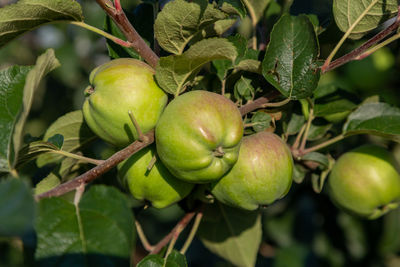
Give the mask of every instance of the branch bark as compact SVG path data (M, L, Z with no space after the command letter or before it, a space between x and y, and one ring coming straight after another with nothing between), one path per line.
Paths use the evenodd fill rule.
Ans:
M143 148L149 145L154 142L154 130L153 130L144 135L147 137L146 142L136 141L130 145L114 154L109 158L99 165L86 172L72 180L58 186L53 189L41 194L37 195L36 198L38 200L45 198L60 196L77 188L83 184L87 184L92 181L99 177L110 170L125 159L129 157Z
M131 44L131 47L138 52L143 59L151 66L155 68L158 62L159 58L149 46L145 42L137 32L128 19L122 9L119 1L115 1L115 5L113 5L111 1L107 0L95 0L105 11L113 20Z

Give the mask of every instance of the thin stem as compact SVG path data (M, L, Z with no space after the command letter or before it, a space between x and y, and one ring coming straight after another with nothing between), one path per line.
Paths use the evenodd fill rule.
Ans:
M309 153L312 152L316 151L320 149L328 146L339 141L343 140L345 138L344 134L343 134L336 136L336 137L326 141L322 143L312 147L305 149L301 151L301 155L304 155Z
M197 212L193 211L185 214L185 215L177 224L168 235L167 235L160 241L155 245L153 250L149 253L151 254L155 254L159 253L162 248L169 243L169 242L173 237L174 233L180 229L181 228L183 230L196 214L196 213Z
M349 28L337 44L326 60L322 68L323 70L329 65L331 61L338 51L342 45L352 32L354 29L358 24L367 14L370 10L379 0L374 0L354 22Z
M223 95L225 95L226 83L226 77L224 77L224 78L221 82L221 95L225 96Z
M69 181L58 186L53 189L41 194L37 195L36 198L38 200L45 198L53 197L62 195L75 189L83 184L87 184L92 181L96 179L133 154L139 151L143 148L149 145L154 142L154 129L146 134L148 141L146 142L136 141L130 145L114 154L109 158L99 165L93 168L81 175L72 180Z
M300 147L301 152L303 150L304 150L308 136L309 131L311 126L312 121L314 118L313 112L313 108L310 108L309 115L309 117L307 123L302 140Z
M97 165L103 164L104 160L99 160L83 156L65 151L61 150L49 150L49 153L59 154L60 155L75 159L80 160Z
M184 228L180 225L179 226L173 234L168 247L165 255L165 259L167 259L169 254L171 253L181 232L182 232Z
M145 141L145 136L144 136L138 123L134 116L132 111L130 110L128 110L128 113L131 120L135 128L138 135L138 139L141 141Z
M303 125L296 137L294 144L292 145L292 149L297 149L299 148L301 139L306 128L306 125L307 124Z
M291 100L292 99L288 98L284 100L279 102L267 103L261 106L264 108L271 107L280 107L285 105L291 101Z
M197 213L195 220L188 237L187 238L183 246L180 251L181 254L185 254L193 240L198 229L201 221L203 217L203 212L202 210Z
M362 54L355 58L355 60L360 60L365 58L373 53L383 47L400 38L400 33L397 33L391 37L368 50Z
M143 229L140 224L137 220L135 220L136 230L140 240L145 250L149 252L153 250L154 248L154 246L152 246L146 237L144 233Z
M110 7L110 1L106 0L95 0L100 6L113 20L131 44L131 47L135 49L139 54L148 64L154 68L156 68L159 58L149 46L145 42L137 32L128 19L119 4L119 1L116 1L116 7Z
M132 45L131 43L123 40L112 35L97 28L87 24L83 22L72 21L68 21L69 24L72 24L86 29L96 33L103 36L104 37L109 39L117 44L118 44L124 47L131 47Z
M152 171L151 170L154 166L157 160L157 159L156 155L154 155L148 165L147 168L148 171Z

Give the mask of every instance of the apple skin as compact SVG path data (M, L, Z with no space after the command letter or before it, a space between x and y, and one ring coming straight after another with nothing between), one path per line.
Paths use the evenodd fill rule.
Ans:
M154 70L147 64L138 60L129 58L119 58L106 63L94 69L90 75L90 82L91 86L88 90L90 94L86 99L83 105L83 112L85 120L92 131L102 139L109 143L118 147L124 147L138 139L138 134L129 116L128 111L131 110L142 132L145 133L154 128L167 102L168 97L165 92L158 87L153 78Z
M118 176L123 185L127 186L133 197L139 200L150 202L153 207L161 209L171 205L181 200L189 194L193 188L194 184L184 182L174 177L162 163L158 158L149 172L147 168L153 157L156 153L156 149L154 145L142 149L118 165Z
M248 210L254 210L264 205L268 205L285 196L288 192L292 183L293 166L293 161L291 153L285 142L278 136L272 133L266 132L260 132L253 135L244 137L241 146L238 160L231 170L217 182L211 184L211 192L219 201L227 205Z
M240 112L234 103L225 97L215 93L200 90L187 92L171 101L164 111L155 129L155 136L158 155L167 168L178 178L191 183L207 183L220 179L237 161L240 145L243 134L243 124Z
M396 163L392 155L384 148L374 145L365 145L344 154L339 158L332 169L328 180L329 192L331 198L336 205L354 214L370 219L375 219L398 206L400 201L400 177L396 168Z

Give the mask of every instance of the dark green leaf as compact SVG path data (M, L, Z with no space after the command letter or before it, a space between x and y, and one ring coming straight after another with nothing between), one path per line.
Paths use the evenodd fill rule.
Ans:
M48 142L40 141L35 141L22 148L19 152L18 162L17 167L18 167L36 158L42 154L48 153L54 151L58 151L59 149L57 146L52 143Z
M4 100L5 109L0 108L0 112L3 112L5 122L4 137L6 138L1 140L0 163L0 171L9 171L14 168L17 163L18 154L22 141L22 133L24 125L30 110L34 93L43 77L50 71L59 66L59 61L55 58L53 49L49 49L37 59L35 66L26 74L27 69L22 71L17 66L0 73L4 77L1 77L0 90L4 92L4 96L0 98ZM21 100L21 84L25 78L25 82ZM16 79L16 83L10 81L14 76ZM21 75L26 76L26 77L19 76Z
M177 251L178 250L173 250L168 256L165 265L167 267L185 267L189 266L187 264L186 257L182 254Z
M83 19L81 7L77 1L71 0L21 0L16 3L8 5L0 9L0 47L4 45L13 39L22 34L44 24L61 21L82 21Z
M228 59L232 61L236 58L237 54L235 46L226 39L220 38L212 38L203 40L193 45L181 55L164 57L160 58L159 62L156 69L156 78L159 85L167 92L175 95L176 96L184 90L187 83L189 81L194 77L204 64L216 59Z
M0 181L0 236L12 236L23 235L27 231L33 229L33 225L35 210L35 203L30 189L27 184L23 182L21 178L9 177Z
M204 216L198 231L198 235L204 245L214 253L229 261L237 266L254 266L255 264L262 233L260 215L256 212L252 212L236 209L217 203L213 205L209 205L205 211Z
M297 113L292 113L290 120L286 127L286 129L285 131L287 135L292 135L298 133L302 127L305 123L305 119L304 116L296 114Z
M186 46L196 35L201 34L201 31L220 20L226 19L227 15L210 4L205 0L197 0L190 2L182 0L175 0L166 4L158 15L154 27L155 35L161 47L167 51L176 54L182 54Z
M257 111L252 117L252 122L253 126L252 126L255 132L260 132L265 130L270 127L270 124L272 120L272 117L268 114L264 112L260 111Z
M36 185L35 190L35 195L38 195L46 192L52 189L61 184L61 182L60 180L55 174L51 173L48 176L43 179Z
M263 76L276 88L284 95L293 99L302 99L311 96L317 86L319 78L319 70L316 62L319 52L319 47L315 32L312 24L309 20L307 16L303 15L296 17L284 14L274 27L271 34L271 40L268 45L262 65Z
M361 37L370 31L377 28L381 24L391 17L393 17L397 14L398 8L398 0L367 0L359 1L339 0L333 1L333 12L336 23L340 29L344 32L348 31L354 24L356 25L351 32L350 38L357 39ZM360 22L356 23L358 19Z
M350 101L346 99L337 99L339 100L330 101L329 103L319 104L315 104L314 109L315 113L315 116L324 116L339 113L353 110L357 105Z
M63 145L64 141L64 136L60 134L55 134L55 135L51 137L46 141L54 145L58 148L61 149Z
M148 255L140 261L137 265L137 267L163 267L164 265L164 259L159 255Z
M106 264L113 266L122 264L129 265L130 256L133 248L135 232L134 229L134 219L127 200L124 195L114 188L98 185L94 185L83 196L78 206L60 198L56 198L44 199L39 202L39 214L36 223L36 229L38 240L36 254L36 258L42 266L98 266Z
M70 112L58 118L47 130L42 140L47 140L53 136L58 135L62 135L64 139L62 150L69 152L74 152L79 151L82 147L95 139L96 137L84 121L83 114L81 110ZM60 160L63 156L54 154L43 154L37 160L37 164L39 168L47 164L56 162Z
M344 126L343 131L345 135L362 134L370 134L382 136L388 138L395 140L400 141L399 134L400 136L400 109L396 107L393 107L385 103L367 103L360 106L360 107L350 114L346 123Z
M333 124L319 125L311 124L311 126L308 133L307 140L317 140L321 138L331 129L332 125Z
M241 0L219 0L218 3L222 11L223 11L226 13L234 15L238 15L242 18L244 18L246 15L246 10Z
M367 240L368 240L362 223L359 219L354 216L344 213L340 213L337 217L338 224L344 233L345 241L345 245L347 246L347 250L352 257L356 259L360 259L364 257L368 253L368 249L369 245Z
M0 123L1 127L0 136L0 172L7 172L11 170L10 162L13 157L12 139L13 135L14 126L18 118L18 115L22 107L23 90L27 74L31 68L29 67L14 66L0 71L0 102L2 103L0 106Z

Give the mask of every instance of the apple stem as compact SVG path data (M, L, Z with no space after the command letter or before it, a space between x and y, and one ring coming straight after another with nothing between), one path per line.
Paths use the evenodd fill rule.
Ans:
M138 135L138 140L142 142L145 142L146 141L142 131L141 130L139 125L133 114L134 113L130 110L128 110L128 113L131 120L135 128Z
M262 108L273 107L280 107L285 105L291 101L291 100L292 99L288 98L284 100L279 102L266 103L262 105Z
M152 171L151 170L154 166L155 162L156 164L157 159L156 155L154 155L148 165L147 168L148 171Z

